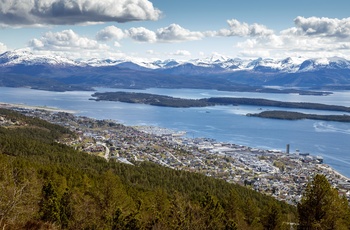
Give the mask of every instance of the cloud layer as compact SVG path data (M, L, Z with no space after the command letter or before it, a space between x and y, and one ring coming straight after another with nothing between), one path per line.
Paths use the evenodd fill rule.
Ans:
M81 0L77 1L71 0L23 0L19 1L7 0L2 0L0 6L0 25L4 27L11 26L31 26L54 25L63 25L96 22L122 22L146 20L156 20L161 16L161 11L153 7L153 4L147 0Z
M307 18L299 16L294 19L294 27L288 28L277 33L261 33L257 36L252 36L246 29L245 32L240 32L238 35L246 34L249 38L242 42L237 43L235 47L239 48L241 51L240 53L245 56L262 56L263 52L267 56L305 56L309 57L322 56L335 56L350 57L350 18L339 19L335 18L317 17L311 17Z
M92 52L95 56L102 55L113 55L118 52L121 53L118 48L125 49L136 46L131 42L144 43L150 43L149 47L138 44L138 50L131 55L138 55L143 52L149 56L159 57L159 55L164 55L168 57L182 56L191 57L193 53L200 53L208 48L212 49L206 53L217 51L217 46L223 46L221 42L225 42L225 49L237 56L256 57L276 57L297 56L309 57L322 56L337 56L350 58L350 18L341 19L333 18L321 18L313 17L307 18L299 16L294 19L294 26L278 32L276 32L264 25L255 23L250 24L233 19L227 20L228 27L212 31L192 31L177 24L173 23L168 26L152 30L145 27L133 27L124 29L114 26L108 26L96 32L94 38L82 36L71 30L64 30L60 32L47 32L39 38L32 39L29 43L29 47L34 50L44 52L54 51L59 52L73 53L74 52L78 55L86 55ZM199 41L196 46L203 50L194 50L190 44L193 41ZM0 52L8 49L4 44L0 43ZM220 44L215 42L215 39L220 39ZM213 43L204 43L208 40ZM206 48L204 44L210 44ZM162 42L162 46L157 44Z

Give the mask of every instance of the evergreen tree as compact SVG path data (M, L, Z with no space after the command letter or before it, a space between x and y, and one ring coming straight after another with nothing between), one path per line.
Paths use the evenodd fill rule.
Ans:
M276 230L281 228L282 221L281 220L281 214L280 207L279 207L274 203L270 204L269 204L266 210L264 210L263 215L261 219L261 222L265 230Z
M297 206L299 217L299 225L298 229L306 230L323 229L349 229L346 227L348 216L347 218L349 208L347 202L339 196L337 190L331 187L331 186L324 175L316 175L313 180L313 181L308 184L305 192L301 201Z
M122 216L123 214L120 208L117 208L113 217L112 229L123 229L125 228L124 223L123 216Z
M73 214L71 200L71 195L67 188L65 192L62 196L60 200L60 215L61 227L65 229L66 228L68 227L69 221L72 218Z
M221 205L216 197L211 195L208 192L201 203L201 206L204 212L203 214L206 227L206 229L222 229L223 227L223 223L224 211Z
M42 198L39 205L40 207L39 212L40 218L41 220L50 222L60 224L60 203L57 192L56 191L51 181L49 181L43 186L42 191Z

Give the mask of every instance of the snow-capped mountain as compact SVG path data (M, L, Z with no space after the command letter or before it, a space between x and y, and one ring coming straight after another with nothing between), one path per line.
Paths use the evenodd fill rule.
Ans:
M151 70L168 70L168 72L179 70L183 74L191 75L205 71L212 73L215 72L219 73L235 71L275 72L292 73L316 71L323 69L350 69L350 61L343 58L334 57L332 58L322 58L306 59L290 57L283 59L260 58L256 59L248 59L232 58L218 55L214 55L201 59L195 59L187 61L179 61L172 59L166 60L148 61L141 59L130 58L120 59L92 59L85 61L73 60L59 56L34 54L25 50L15 50L6 52L0 55L0 66L29 65L73 66L90 66L95 67L116 66L121 68L144 71Z
M299 67L298 72L308 72L317 70L322 69L350 69L350 61L343 58L333 57L331 58L326 58L310 59L306 60L302 63L301 63Z
M81 65L82 63L66 58L58 56L48 55L42 55L34 54L28 51L24 50L16 50L14 51L8 51L2 54L0 54L0 66L11 66L20 64L27 65L40 65L38 64L45 65L58 65L62 66L69 65L73 66L77 65Z
M253 59L246 59L234 58L217 55L204 58L185 61L171 59L167 60L146 60L138 58L107 59L74 60L52 55L34 54L24 50L16 50L0 54L0 86L18 85L28 86L29 77L41 79L36 84L48 79L54 80L72 86L83 85L89 87L99 86L132 87L166 87L170 88L177 87L203 87L234 90L236 85L263 86L272 85L276 86L295 87L350 86L350 61L340 57L304 59L297 57L290 57L282 59L261 58ZM16 77L11 79L7 76Z

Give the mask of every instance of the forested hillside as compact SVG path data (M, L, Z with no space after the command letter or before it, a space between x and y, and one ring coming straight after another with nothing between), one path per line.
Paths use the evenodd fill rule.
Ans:
M207 229L290 229L291 225L299 229L350 229L350 211L347 199L338 195L338 190L332 188L325 175L317 175L308 183L301 202L295 206L291 206L247 188L200 174L166 168L149 162L133 162L136 166L108 161L103 158L77 151L58 142L64 140L77 138L74 133L60 126L35 118L27 117L12 111L0 109L0 229L7 229Z
M169 169L150 163L138 163L134 166L112 162L108 162L103 158L92 156L85 153L79 152L56 141L62 137L75 136L70 131L35 118L30 118L2 109L0 114L3 119L11 120L14 125L0 127L0 229L7 229L237 229L261 229L271 224L271 218L275 221L275 227L282 228L287 227L286 223L296 221L296 208L280 202L246 188L194 173Z

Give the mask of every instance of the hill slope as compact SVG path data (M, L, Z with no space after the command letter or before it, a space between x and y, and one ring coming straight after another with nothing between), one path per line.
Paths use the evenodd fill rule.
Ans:
M272 206L277 208L280 223L294 216L295 208L258 193L246 188L194 173L173 170L150 163L140 163L135 166L112 162L77 151L55 141L63 136L67 138L74 138L74 134L65 129L34 118L28 118L13 112L5 110L0 110L1 120L9 121L13 125L0 127L0 192L2 196L0 200L0 227L8 229L24 228L29 229L47 228L78 229L228 229L235 227L247 229L259 229L263 226Z

